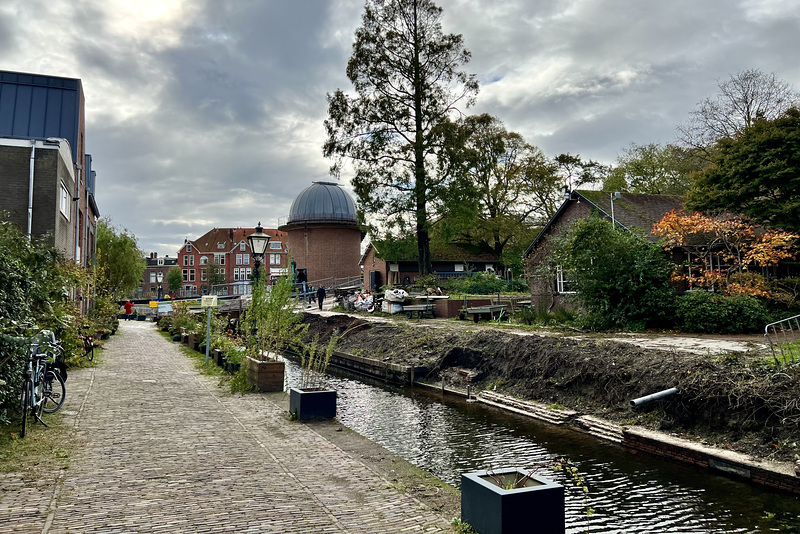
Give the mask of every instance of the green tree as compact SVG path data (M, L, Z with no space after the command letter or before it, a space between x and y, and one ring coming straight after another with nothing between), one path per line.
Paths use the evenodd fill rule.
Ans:
M675 306L675 293L669 282L672 267L661 248L638 235L613 227L610 222L593 217L577 221L559 244L554 257L559 261L567 271L578 299L589 313L593 326L600 328L620 328L639 329L667 324L672 318Z
M97 241L96 286L97 292L115 297L128 296L138 287L142 284L145 263L142 253L138 248L135 236L126 229L119 230L112 226L108 220L99 220L97 226Z
M175 293L179 291L182 286L183 282L183 277L181 268L178 266L172 266L168 272L166 278L168 285L169 291Z
M610 174L616 178L623 177L627 186L623 190L639 193L674 195L683 195L691 185L690 175L692 171L699 170L696 159L692 156L692 150L674 145L659 145L651 143L644 145L631 144L618 159L616 169ZM609 189L608 184L604 184L604 190Z
M528 144L520 134L508 131L500 120L487 114L462 118L451 130L451 139L447 142L446 163L453 178L452 186L444 193L449 215L442 221L450 227L455 240L476 245L491 252L498 259L503 257L508 245L514 245L515 241L527 247L532 239L533 229L540 223L549 219L555 212L562 197L556 167L538 148Z
M611 171L611 167L592 160L584 160L578 155L572 155L566 153L555 156L554 161L565 186L570 190L576 189L586 184L592 184L605 181L604 180Z
M691 113L689 121L678 127L680 138L687 145L699 150L709 158L713 157L712 147L723 138L735 138L758 120L773 120L781 116L792 107L796 107L800 102L800 96L785 81L778 79L774 73L767 74L758 69L748 69L731 76L728 80L718 83L718 93L713 97L709 97L700 102L696 110Z
M431 273L430 240L430 224L449 177L436 174L436 155L441 145L441 132L436 128L456 110L457 105L471 106L478 89L476 78L459 69L471 59L459 35L442 33L441 9L430 0L367 0L361 26L356 31L352 54L347 64L347 75L357 94L353 98L340 90L328 95L328 118L325 122L327 138L323 148L325 156L333 158L332 172L338 175L344 158L354 164L355 172L352 182L362 210L382 219L380 224L385 227L413 227L417 237L419 272L424 275Z
M726 138L719 141L715 158L711 167L696 175L687 203L690 209L711 213L723 211L743 214L757 222L795 232L800 232L800 110L793 108L776 120L757 120L735 139Z
M226 276L223 272L224 267L213 261L204 267L207 271L207 281L206 285L209 294L217 294L217 290L214 286L219 286L226 283Z

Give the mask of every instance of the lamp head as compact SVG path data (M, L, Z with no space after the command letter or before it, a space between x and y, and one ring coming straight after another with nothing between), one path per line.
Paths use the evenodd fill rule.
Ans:
M252 253L258 257L262 257L266 251L270 238L268 234L263 233L263 229L259 221L257 228L255 228L255 232L247 237Z

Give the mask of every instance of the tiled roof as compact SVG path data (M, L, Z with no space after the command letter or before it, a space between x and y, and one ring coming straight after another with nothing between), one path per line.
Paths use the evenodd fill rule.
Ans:
M613 199L613 212L615 221L628 229L641 229L649 236L655 223L671 210L679 210L683 208L683 199L678 196L644 194L620 193L618 198ZM610 218L612 214L612 199L613 193L598 191L575 191L581 196L601 210Z
M201 253L212 253L229 252L242 241L247 242L247 237L255 232L255 228L214 228L205 234L194 240L188 241ZM286 233L275 229L263 229L264 233L270 235L272 241L286 242ZM218 244L222 244L221 248Z

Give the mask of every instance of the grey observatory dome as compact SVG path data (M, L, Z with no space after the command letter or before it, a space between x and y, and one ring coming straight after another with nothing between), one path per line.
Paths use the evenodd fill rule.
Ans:
M312 222L357 223L356 207L353 199L339 184L331 182L313 182L312 185L300 192L293 202L287 220L287 224L306 222Z

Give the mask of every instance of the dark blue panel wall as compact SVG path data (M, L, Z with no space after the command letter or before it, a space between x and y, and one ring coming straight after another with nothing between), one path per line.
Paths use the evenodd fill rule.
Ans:
M44 139L50 137L66 138L70 144L73 160L76 164L79 135L78 129L80 96L79 80L73 79L0 71L0 136Z

